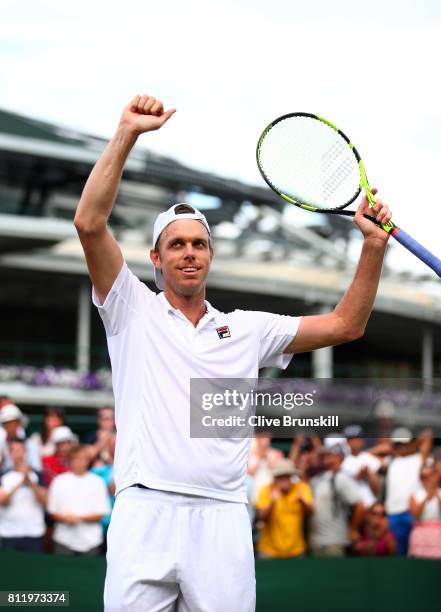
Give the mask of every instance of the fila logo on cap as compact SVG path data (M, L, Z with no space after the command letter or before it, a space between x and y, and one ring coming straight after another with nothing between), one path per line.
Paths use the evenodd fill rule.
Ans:
M216 328L216 330L220 339L231 337L231 334L228 326L221 326L223 327Z

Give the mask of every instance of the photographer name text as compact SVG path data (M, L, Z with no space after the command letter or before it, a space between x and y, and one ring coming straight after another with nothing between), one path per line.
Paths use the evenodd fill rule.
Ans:
M204 415L201 420L204 427L301 427L308 428L312 427L339 428L339 415L326 416L322 416L310 418L294 417L290 415L284 415L281 417L269 417L261 415L252 415L248 417L243 417L236 415L230 415L226 417L215 417L211 415Z

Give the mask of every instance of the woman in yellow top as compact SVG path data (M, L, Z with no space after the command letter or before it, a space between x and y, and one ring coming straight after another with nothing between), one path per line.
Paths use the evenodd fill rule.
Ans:
M306 545L304 534L304 518L313 512L313 498L310 486L302 480L297 480L293 482L292 478L297 472L292 461L288 459L282 459L272 471L274 482L262 488L258 496L256 505L257 515L261 526L257 546L259 558L284 558L300 556L306 551Z

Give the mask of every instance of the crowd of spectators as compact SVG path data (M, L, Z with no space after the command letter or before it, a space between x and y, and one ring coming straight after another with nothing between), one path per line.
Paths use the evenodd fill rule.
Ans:
M406 555L423 558L441 559L441 457L439 449L434 451L432 431L425 430L415 437L406 427L395 428L388 437L370 440L365 437L361 425L348 425L342 434L333 434L323 439L313 436L307 438L299 434L293 441L287 457L272 447L270 436L261 434L253 441L248 471L249 493L257 556L261 558L295 558L308 554L314 556L341 557L349 555L378 556Z
M404 427L397 428L386 438L367 440L360 425L349 425L341 433L324 437L296 435L287 453L273 446L270 435L258 434L252 441L248 465L248 491L250 519L253 525L256 554L259 558L299 558L306 555L342 557L348 555L408 555L414 557L441 559L441 455L433 451L433 435L427 429L415 437ZM114 499L113 463L116 435L113 408L103 407L97 413L97 428L82 438L82 444L66 422L64 411L57 407L47 407L42 430L26 436L27 418L8 398L0 399L0 547L26 551L42 551L74 555L97 555L105 552L105 541Z
M0 548L36 552L44 551L72 555L97 555L104 552L106 531L109 523L114 493L113 474L113 460L116 436L113 409L105 407L98 411L97 429L86 436L83 444L79 443L78 437L66 424L63 410L56 407L47 407L44 416L43 430L26 437L27 418L18 407L5 398L0 405Z

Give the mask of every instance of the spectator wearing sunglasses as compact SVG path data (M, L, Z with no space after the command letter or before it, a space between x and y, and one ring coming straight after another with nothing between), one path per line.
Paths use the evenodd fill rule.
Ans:
M364 556L388 556L395 555L397 547L395 537L389 526L389 522L384 507L383 503L376 501L367 511L364 524L361 530L362 535L360 539L354 544L353 549L354 554Z
M412 530L409 541L409 556L424 558L441 559L441 491L438 473L434 466L424 465L421 471L420 476L422 486L410 497L410 510L416 522Z

